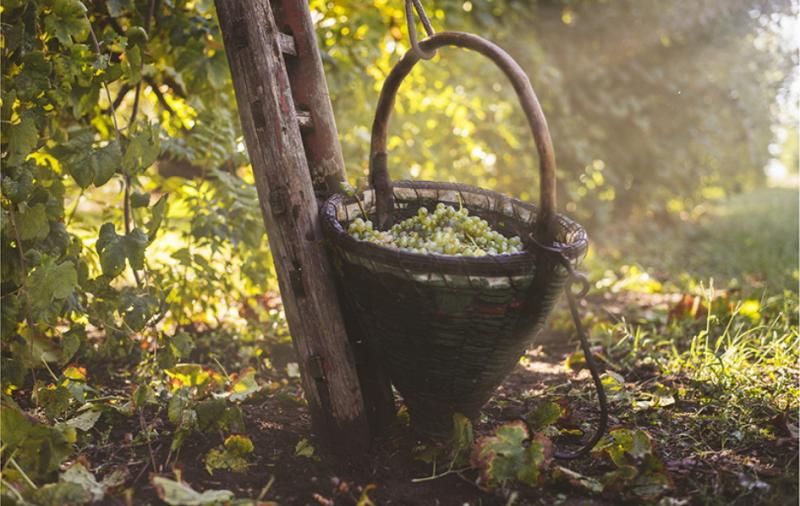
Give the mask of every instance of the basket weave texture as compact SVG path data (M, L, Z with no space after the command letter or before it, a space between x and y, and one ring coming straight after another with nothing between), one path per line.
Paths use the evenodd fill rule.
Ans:
M414 428L422 434L438 438L449 436L452 429L452 415L457 412L473 419L538 333L565 283L568 271L550 256L527 249L521 253L480 257L462 257L418 254L356 240L346 232L347 225L362 214L357 200L334 194L322 207L322 229L332 247L336 273L346 298L345 307L360 327L408 407ZM414 214L422 205L432 210L437 203L467 207L470 213L486 219L494 229L508 236L520 235L525 242L537 219L537 206L495 192L460 184L419 181L393 182L394 220L400 221ZM555 215L555 244L575 265L585 253L588 242L583 227L563 216ZM361 199L365 210L371 218L375 210L375 193L369 189Z

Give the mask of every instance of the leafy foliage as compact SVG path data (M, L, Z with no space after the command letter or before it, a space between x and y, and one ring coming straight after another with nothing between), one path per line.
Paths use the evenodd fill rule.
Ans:
M153 478L152 482L159 496L163 501L172 506L202 506L210 504L217 504L229 501L234 498L233 493L227 490L209 490L201 493L194 490L186 483L170 480L163 477L157 476Z
M214 448L207 454L205 462L209 474L213 474L214 469L227 469L236 472L243 472L247 470L248 466L247 455L253 452L253 444L250 439L245 436L237 435L232 435L227 438L222 446Z
M538 485L543 470L547 469L552 459L552 444L549 439L541 435L531 435L525 423L521 421L514 421L497 428L493 436L484 436L476 442L471 458L472 466L480 470L480 481L483 486L489 489L510 484L516 481L532 486Z

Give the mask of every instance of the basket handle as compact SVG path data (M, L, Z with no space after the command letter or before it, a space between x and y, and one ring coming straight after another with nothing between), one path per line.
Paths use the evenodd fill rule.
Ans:
M540 186L539 215L532 233L542 244L550 244L553 239L553 222L556 211L556 183L554 150L545 117L528 77L516 61L501 48L492 42L476 35L462 32L439 32L419 42L419 46L427 53L444 46L453 46L473 50L489 58L499 67L512 83L533 134L540 161ZM375 190L378 228L384 230L392 223L394 204L392 185L387 166L387 144L389 119L394 106L396 95L400 85L420 59L418 52L411 50L404 55L385 80L380 94L372 129L370 157L369 162L370 184Z

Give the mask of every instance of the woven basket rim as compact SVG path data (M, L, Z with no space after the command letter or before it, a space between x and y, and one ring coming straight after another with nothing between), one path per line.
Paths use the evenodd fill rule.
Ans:
M341 194L334 194L325 201L321 209L321 224L325 237L335 246L350 254L362 257L376 263L395 265L410 271L475 276L503 276L528 275L536 264L536 254L527 249L519 253L470 257L416 253L358 240L349 235L337 217L337 209L340 205L355 203L355 199ZM499 192L462 184L416 180L393 182L393 188L466 192L480 195L510 203L514 206L526 209L534 215L539 211L536 205L506 195ZM567 242L556 242L553 246L562 251L571 262L577 262L585 253L588 246L588 237L583 227L565 215L556 214L557 235L567 238Z

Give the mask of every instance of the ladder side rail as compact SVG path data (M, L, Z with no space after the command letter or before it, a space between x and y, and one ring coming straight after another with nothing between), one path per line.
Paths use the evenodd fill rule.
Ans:
M367 449L369 442L368 424L352 350L346 332L329 263L321 240L317 204L281 48L281 38L268 0L216 0L216 6L232 76L241 121L276 270L293 344L298 355L304 388L315 431L325 446L344 456L354 456Z

